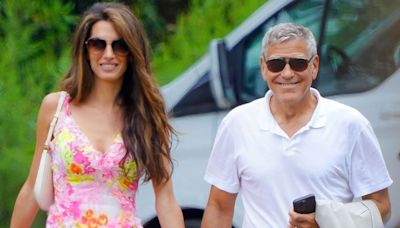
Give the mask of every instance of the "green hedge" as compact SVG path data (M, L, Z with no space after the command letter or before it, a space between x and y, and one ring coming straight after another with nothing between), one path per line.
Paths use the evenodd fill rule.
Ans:
M44 95L57 89L58 83L68 68L69 64L71 32L77 22L78 16L72 13L73 5L62 0L1 0L0 5L0 140L0 227L8 227L14 203L19 190L28 173L35 145L35 128L38 109ZM176 27L170 36L160 43L154 46L153 66L159 84L165 84L180 74L207 51L209 41L213 38L222 37L228 33L265 1L257 0L192 0L189 11L179 16ZM44 213L40 213L34 227L43 227ZM156 18L153 8L149 7L142 12L151 12L150 18ZM160 31L156 24L152 31Z
M59 1L32 0L2 0L0 6L0 130L0 227L8 227L14 203L19 190L28 173L35 145L35 123L39 105L44 94L53 90L60 77L66 69L66 60L68 55L69 33L70 28L75 22L75 18L70 14L71 4L63 4Z
M156 77L161 85L165 84L176 77L185 70L207 51L209 42L214 38L222 38L231 31L260 6L266 2L262 0L192 0L190 6L189 12L182 15L178 18L175 33L166 40L157 45L154 50L153 67Z

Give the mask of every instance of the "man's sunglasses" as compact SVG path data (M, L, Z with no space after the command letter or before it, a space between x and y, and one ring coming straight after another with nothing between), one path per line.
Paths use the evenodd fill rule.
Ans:
M105 40L98 38L89 38L89 39L85 41L86 46L88 50L88 51L96 53L104 52L105 48L106 50L107 43ZM114 40L111 45L112 47L113 52L117 55L124 56L126 56L129 52L128 48L126 44L122 39L117 39L119 40Z
M310 59L294 58L277 58L266 60L265 62L269 71L276 73L280 72L285 68L286 64L289 64L292 70L300 72L306 70L310 61L312 60L314 56L313 55ZM264 60L266 59L264 55Z

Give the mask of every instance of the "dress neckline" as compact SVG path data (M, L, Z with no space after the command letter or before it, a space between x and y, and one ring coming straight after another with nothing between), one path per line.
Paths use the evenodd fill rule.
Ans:
M105 151L100 150L96 148L96 147L92 142L92 141L82 129L76 121L72 114L72 112L70 108L70 97L68 94L65 103L65 112L64 112L66 117L70 118L71 121L73 126L76 130L77 133L81 135L88 145L91 148L95 151L103 155L107 154L114 146L122 141L122 138L121 133L117 133L113 138L110 145L107 145Z

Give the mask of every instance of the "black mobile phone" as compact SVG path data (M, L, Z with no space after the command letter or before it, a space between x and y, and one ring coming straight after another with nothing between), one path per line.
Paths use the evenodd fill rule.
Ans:
M295 199L293 202L293 207L295 212L303 214L306 214L315 212L316 206L315 196L312 194L311 194Z

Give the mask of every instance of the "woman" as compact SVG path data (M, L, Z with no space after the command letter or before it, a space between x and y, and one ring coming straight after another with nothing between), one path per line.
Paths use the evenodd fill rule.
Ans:
M124 5L116 3L97 3L86 11L77 29L73 43L72 56L72 65L62 83L61 89L69 94L64 103L50 144L53 163L53 180L55 195L55 203L50 207L46 223L46 227L76 227L85 226L102 227L141 227L140 219L136 217L135 196L140 176L145 181L152 181L156 200L156 211L162 227L184 227L182 213L174 197L171 180L172 164L170 153L170 140L173 130L168 122L162 98L154 80L150 68L150 54L145 33L137 19ZM10 227L29 227L38 211L38 207L33 195L33 188L40 159L40 155L51 120L56 108L59 93L51 93L44 98L39 112L37 126L37 141L35 153L29 175L17 198Z

